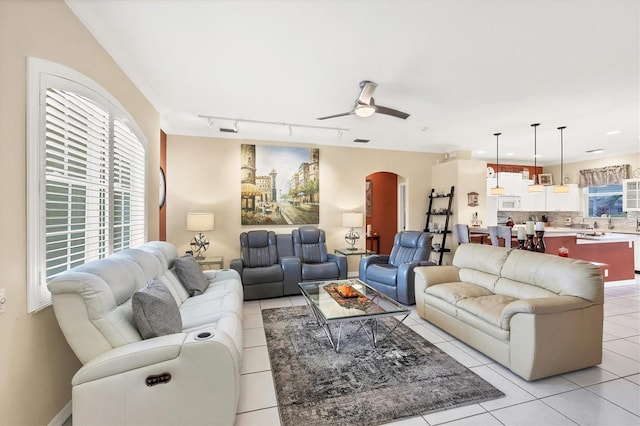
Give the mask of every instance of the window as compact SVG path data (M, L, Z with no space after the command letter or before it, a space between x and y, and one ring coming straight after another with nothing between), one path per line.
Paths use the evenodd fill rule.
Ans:
M114 252L143 243L146 239L145 216L145 180L146 160L145 145L138 128L127 123L134 123L118 102L94 82L62 66L29 57L27 145L28 149L28 251L29 273L28 310L32 312L50 304L50 296L46 284L61 273L91 260L102 258Z
M587 188L587 215L590 217L600 217L604 216L619 217L624 216L623 207L623 192L621 184L609 184L611 185L597 186L591 186Z

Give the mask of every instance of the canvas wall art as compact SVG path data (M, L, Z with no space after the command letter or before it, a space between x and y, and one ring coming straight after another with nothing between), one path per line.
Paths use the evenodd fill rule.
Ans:
M319 148L302 148L241 144L241 225L292 225L319 224Z

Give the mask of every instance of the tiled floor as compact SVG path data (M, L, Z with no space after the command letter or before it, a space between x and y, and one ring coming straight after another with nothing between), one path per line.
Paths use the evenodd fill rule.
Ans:
M503 398L395 422L397 426L454 424L463 425L640 425L640 276L634 282L607 284L605 288L605 310L602 364L588 369L531 382L525 381L497 363L420 318L412 306L413 312L404 323L505 393ZM277 404L260 309L306 304L301 296L244 302L244 357L241 381L241 393L235 425L239 426L252 425L258 426L279 425Z

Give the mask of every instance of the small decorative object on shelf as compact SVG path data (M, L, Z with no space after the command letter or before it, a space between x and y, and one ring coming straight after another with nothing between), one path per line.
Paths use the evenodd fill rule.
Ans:
M452 213L452 204L454 192L454 186L451 186L449 193L440 193L432 189L429 195L429 205L426 213L427 217L424 231L427 232L442 234L441 242L432 244L432 248L434 252L439 253L439 257L438 264L442 264L443 257L445 252L450 252L450 249L446 248L446 241L447 235L450 231L448 230L450 217ZM448 203L446 208L440 207L436 209L433 204L435 198L448 198ZM434 224L431 220L433 215L444 216L444 224L442 223Z

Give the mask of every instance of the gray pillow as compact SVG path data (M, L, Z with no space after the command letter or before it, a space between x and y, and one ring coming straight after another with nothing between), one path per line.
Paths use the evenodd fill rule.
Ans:
M178 333L182 331L182 321L178 306L174 298L167 287L159 279L153 279L148 283L146 287L140 289L133 294L132 299L133 318L136 326L143 339Z
M200 266L192 255L185 255L174 260L174 266L178 277L182 285L186 289L190 296L196 296L201 294L208 288L208 282Z

